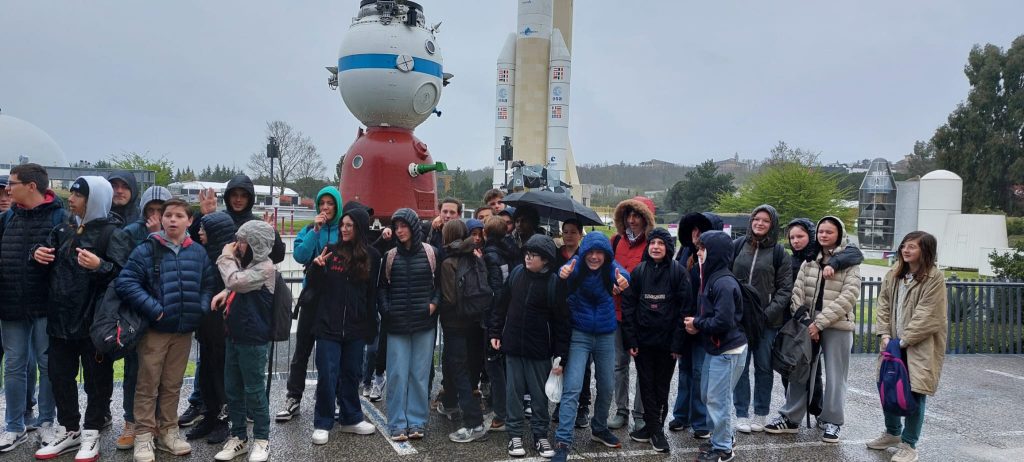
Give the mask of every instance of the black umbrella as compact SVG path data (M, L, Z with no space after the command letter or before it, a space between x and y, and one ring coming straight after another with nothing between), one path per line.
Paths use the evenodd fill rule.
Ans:
M510 194L504 198L503 202L514 207L528 205L537 209L540 217L561 221L565 221L569 219L575 219L580 221L582 225L602 226L604 223L595 211L574 200L569 195L546 190L532 190L530 191Z

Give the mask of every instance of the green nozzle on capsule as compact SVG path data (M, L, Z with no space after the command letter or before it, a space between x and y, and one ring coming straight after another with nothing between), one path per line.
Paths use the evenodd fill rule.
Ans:
M447 171L446 163L441 162L438 162L430 164L420 164L410 163L408 171L411 177L416 177L423 174L436 171L438 172Z

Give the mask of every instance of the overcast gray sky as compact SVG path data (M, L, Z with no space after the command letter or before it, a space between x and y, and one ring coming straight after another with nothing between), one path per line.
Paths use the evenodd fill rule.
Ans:
M821 1L719 2L577 0L575 10L570 134L578 163L633 162L654 158L687 164L738 154L759 159L780 139L794 146L822 152L823 161L845 161L878 156L895 159L910 151L915 140L928 139L969 89L962 70L972 44L992 43L1004 47L1024 31L1024 1ZM358 0L276 2L256 1L176 1L172 2L0 0L0 106L5 114L29 120L51 134L71 160L98 160L122 151L148 151L196 169L215 163L242 165L264 144L265 121L281 119L310 136L330 169L354 139L358 125L337 94L327 89L325 66L336 64L338 47L358 7ZM495 62L506 35L516 29L516 0L422 1L429 23L443 21L439 37L446 71L456 75L440 99L443 117L430 119L415 131L437 159L469 169L491 164Z

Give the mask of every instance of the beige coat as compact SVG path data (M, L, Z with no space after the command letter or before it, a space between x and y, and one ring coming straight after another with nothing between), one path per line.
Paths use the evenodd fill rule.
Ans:
M848 331L855 331L854 314L854 308L858 302L861 286L861 281L858 264L842 270L837 270L831 278L825 279L822 309L815 317L813 322L819 330L832 329ZM816 260L803 263L794 284L790 310L794 313L802 306L806 306L809 313L814 313L814 305L820 286L823 257L820 253Z
M938 385L945 355L947 338L947 293L944 275L939 269L933 268L922 282L912 281L901 309L908 311L904 316L904 337L901 339L907 351L907 366L911 381L912 392L928 395L934 395ZM883 280L880 290L876 315L877 328L880 336L895 337L896 329L893 323L897 320L893 311L900 282L896 281L894 271L890 271Z

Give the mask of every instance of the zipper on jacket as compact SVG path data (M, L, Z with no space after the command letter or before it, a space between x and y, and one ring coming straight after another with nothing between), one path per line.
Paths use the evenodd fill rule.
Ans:
M183 278L181 273L180 266L179 254L175 252L175 259L176 272L178 276L179 280L179 296L182 304L181 311L178 316L178 332L180 332L182 328L183 317L184 313L184 306L185 300L182 285L180 282ZM202 277L202 273L200 271L200 277ZM184 249L182 247L179 251Z

